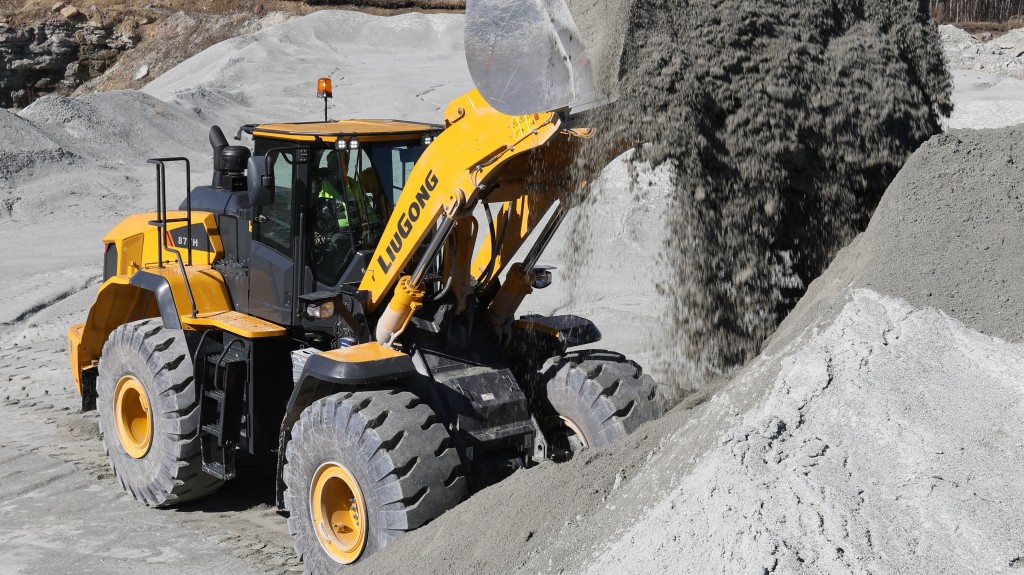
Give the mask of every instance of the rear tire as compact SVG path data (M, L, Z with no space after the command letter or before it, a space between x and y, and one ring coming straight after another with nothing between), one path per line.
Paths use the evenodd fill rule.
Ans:
M396 390L343 392L318 400L304 410L294 427L286 452L284 505L289 513L288 526L293 536L296 552L309 573L335 573L339 569L377 551L406 532L420 527L452 508L467 496L466 481L460 470L460 461L450 437L432 410L413 394ZM341 492L355 508L338 501ZM333 520L315 522L314 515ZM327 498L326 493L334 493L334 500ZM322 478L333 475L326 484Z
M583 447L600 448L626 436L645 423L661 416L662 412L656 400L656 384L650 376L644 373L640 366L617 353L598 350L584 350L550 358L539 370L539 379L546 382L546 398L561 421L572 453Z
M199 440L197 436L199 404L189 352L182 331L164 328L161 319L142 320L121 325L112 332L104 346L98 368L97 403L100 431L112 469L124 489L148 505L157 507L178 504L196 499L215 491L223 482L203 472Z

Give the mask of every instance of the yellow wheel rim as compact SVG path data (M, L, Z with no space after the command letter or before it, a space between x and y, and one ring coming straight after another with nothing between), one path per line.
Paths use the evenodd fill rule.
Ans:
M125 375L120 379L115 388L114 395L114 408L113 412L116 431L119 441L126 452L133 458L140 459L146 455L151 447L153 431L153 425L149 400L144 388L138 379L130 375Z
M589 448L589 444L580 427L567 417L560 416L560 418L569 430L573 432L583 448Z
M310 510L314 528L317 538L325 552L334 560L343 564L350 564L357 560L365 546L367 529L365 513L366 504L358 484L350 472L342 465L332 462L322 464L313 477L310 494Z

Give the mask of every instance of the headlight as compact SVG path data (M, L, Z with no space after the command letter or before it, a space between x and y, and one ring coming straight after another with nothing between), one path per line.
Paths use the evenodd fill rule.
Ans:
M543 289L549 287L553 280L552 270L557 269L551 266L545 266L538 266L533 269L533 279L532 286L536 289Z
M335 306L334 302L325 302L320 304L311 304L307 305L306 312L306 316L316 319L328 319L334 316L335 310Z

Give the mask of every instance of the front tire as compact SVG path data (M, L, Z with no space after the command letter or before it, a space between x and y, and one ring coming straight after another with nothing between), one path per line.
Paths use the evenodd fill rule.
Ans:
M113 331L104 346L98 368L97 403L100 431L112 469L124 489L148 505L157 507L178 504L199 498L216 490L223 482L203 472L198 429L198 400L189 353L182 330L164 329L161 319L147 319L122 325Z
M294 538L295 548L308 573L330 573L375 552L408 531L422 526L464 500L468 492L454 444L432 410L413 394L396 390L346 392L320 399L305 409L293 428L286 452L284 505L289 513L288 526Z
M545 362L539 372L540 381L546 381L546 398L560 422L561 431L566 435L570 454L582 448L600 448L626 436L645 423L663 415L656 397L656 383L638 365L617 353L598 350L585 350L554 357Z

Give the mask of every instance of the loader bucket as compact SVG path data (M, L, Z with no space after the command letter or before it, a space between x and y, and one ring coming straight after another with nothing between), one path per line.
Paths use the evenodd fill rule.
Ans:
M466 11L465 48L470 73L478 89L490 105L505 114L520 115L565 109L580 111L612 101L616 98L621 57L632 0L468 0Z

